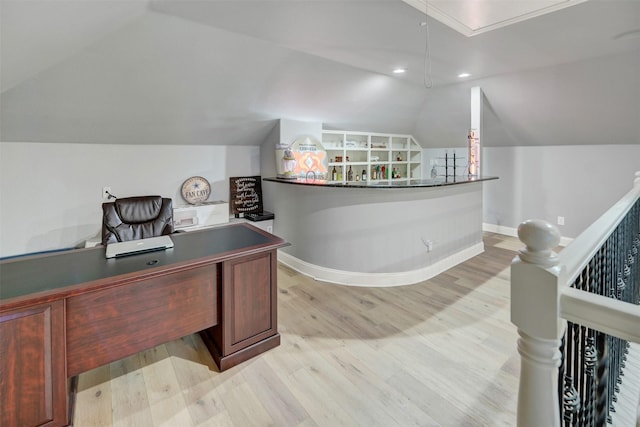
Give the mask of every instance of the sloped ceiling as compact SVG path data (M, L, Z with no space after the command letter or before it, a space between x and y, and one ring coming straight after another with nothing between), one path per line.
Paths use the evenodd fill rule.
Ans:
M105 36L115 31L127 22L147 12L147 1L88 1L84 2L38 1L28 1L2 0L0 9L2 65L0 78L2 92L32 77L39 72L75 54Z
M437 136L424 126L426 112L438 110L435 99L453 113L439 122L463 133L468 104L446 104L447 99L459 101L460 96L446 96L496 77L616 55L639 55L640 39L634 31L640 29L640 1L591 1L469 38L431 18L424 27L424 14L400 0L282 1L153 0L145 1L1 0L0 5L1 25L1 64L0 132L3 141L163 144L260 144L278 118L319 121L328 127L387 132L420 133L425 141ZM396 65L408 68L406 75L397 78L391 72ZM471 82L460 82L456 75L464 70L472 74ZM500 99L490 99L499 116Z

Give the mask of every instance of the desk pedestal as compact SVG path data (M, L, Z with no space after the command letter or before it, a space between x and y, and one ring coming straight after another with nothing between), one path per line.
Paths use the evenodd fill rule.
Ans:
M280 344L280 336L277 331L277 256L275 251L270 251L227 261L222 266L220 322L216 325L202 332L203 339L220 370L225 370Z
M41 304L0 314L0 394L2 401L0 408L0 426L56 426L65 425L68 417L68 405L65 363L64 320L64 301L56 301L49 304Z

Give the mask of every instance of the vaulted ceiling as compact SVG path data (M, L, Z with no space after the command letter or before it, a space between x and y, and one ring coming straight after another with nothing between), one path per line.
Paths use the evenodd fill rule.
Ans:
M614 70L636 71L640 54L640 0L591 0L505 26L481 24L479 28L491 29L469 37L433 18L426 19L420 3L408 4L400 0L280 1L220 0L2 0L0 4L1 26L1 128L3 141L165 144L259 144L278 118L320 121L329 127L422 134L424 139L448 139L447 132L431 133L424 122L464 132L467 109L456 104L471 84L494 86L497 78L509 83L543 69L569 72L570 65L583 63L595 70L609 71L600 61L614 64ZM463 12L467 17L484 16L481 10L469 12L479 1L433 0L433 11ZM635 118L637 80L631 77L630 99L622 99L624 121ZM484 0L495 12L506 8L507 0ZM499 90L489 104L500 115ZM404 67L408 71L399 77L391 73L394 67ZM472 74L465 81L457 77L462 71Z

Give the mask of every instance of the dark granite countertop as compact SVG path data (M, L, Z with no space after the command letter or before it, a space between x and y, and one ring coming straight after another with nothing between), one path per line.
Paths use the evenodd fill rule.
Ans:
M296 185L300 185L343 188L411 188L438 187L494 180L499 177L491 176L463 176L438 177L434 179L405 179L385 181L352 181L343 183L324 180L284 179L272 177L264 178L265 181Z

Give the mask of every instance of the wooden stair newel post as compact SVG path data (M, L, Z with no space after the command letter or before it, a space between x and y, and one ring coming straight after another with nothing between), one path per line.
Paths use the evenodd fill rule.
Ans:
M560 427L560 420L558 385L558 368L561 362L560 343L566 323L559 315L560 291L557 278L560 272L557 255L551 250L560 243L560 234L557 228L546 221L536 220L527 220L518 227L518 236L526 246L513 261L511 268L511 320L519 329L518 350L521 357L521 368L517 412L517 427Z

